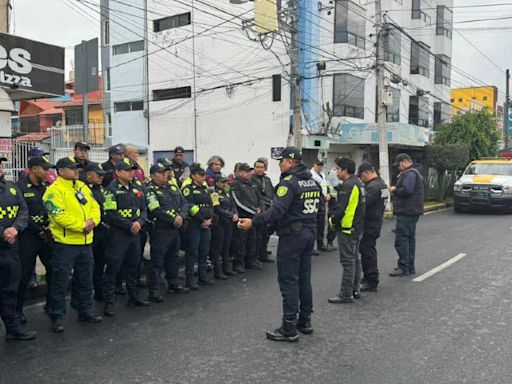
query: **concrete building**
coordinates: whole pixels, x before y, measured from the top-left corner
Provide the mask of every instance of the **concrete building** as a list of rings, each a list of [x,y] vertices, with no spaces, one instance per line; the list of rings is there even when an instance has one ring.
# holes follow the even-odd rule
[[[280,32],[261,36],[255,35],[254,3],[231,4],[228,0],[160,1],[125,0],[121,2],[102,0],[103,19],[104,51],[109,57],[104,60],[104,71],[109,70],[106,92],[113,128],[113,142],[127,141],[147,147],[150,156],[169,154],[176,145],[183,145],[191,157],[204,163],[213,153],[225,156],[228,172],[236,161],[251,161],[260,156],[270,157],[272,148],[286,146],[291,128],[289,29],[290,15],[282,1]],[[364,159],[377,163],[376,102],[374,4],[360,5],[360,1],[300,0],[297,12],[299,45],[299,70],[302,101],[304,151],[308,160],[323,154],[331,160],[338,155],[350,156],[359,162]],[[452,40],[452,0],[382,0],[386,26],[382,35],[386,49],[386,83],[388,87],[388,138],[392,155],[398,151],[408,150],[420,153],[428,138],[427,131],[449,118]],[[277,176],[277,167],[274,163],[271,173]]]
[[[452,114],[456,114],[463,111],[478,111],[484,108],[487,108],[494,113],[497,113],[498,93],[498,88],[495,86],[481,86],[479,87],[457,88],[451,90],[451,94]]]

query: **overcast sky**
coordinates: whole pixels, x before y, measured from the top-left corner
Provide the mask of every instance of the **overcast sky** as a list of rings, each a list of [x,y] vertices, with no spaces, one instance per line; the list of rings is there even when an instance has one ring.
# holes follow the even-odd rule
[[[501,3],[506,3],[502,0],[455,0],[454,17],[453,48],[453,55],[452,62],[454,66],[484,83],[498,86],[502,101],[504,92],[505,74],[485,58],[460,35],[462,34],[477,47],[499,67],[503,69],[511,65],[510,61],[512,49],[512,30],[476,31],[475,28],[489,27],[512,26],[512,20],[498,20],[482,22],[459,23],[463,21],[486,18],[512,17],[512,5],[481,8],[456,8],[460,6]],[[13,26],[17,35],[53,44],[67,47],[66,68],[69,70],[73,54],[72,47],[81,41],[99,36],[99,22],[92,19],[99,19],[99,13],[88,10],[89,16],[84,17],[83,12],[71,7],[77,0],[14,0],[14,22]],[[473,81],[455,71],[452,73],[453,87],[470,86],[477,84]],[[428,5],[430,0],[425,0]]]

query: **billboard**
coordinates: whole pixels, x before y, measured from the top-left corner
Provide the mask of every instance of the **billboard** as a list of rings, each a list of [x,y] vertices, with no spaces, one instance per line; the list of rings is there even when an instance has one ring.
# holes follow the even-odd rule
[[[60,96],[64,94],[64,48],[43,43],[4,33],[0,33],[0,86],[8,93],[12,100],[31,99],[35,98]]]
[[[82,43],[75,46],[75,92],[78,94],[85,94],[99,90],[98,89],[98,39],[97,38],[87,41],[82,41]]]

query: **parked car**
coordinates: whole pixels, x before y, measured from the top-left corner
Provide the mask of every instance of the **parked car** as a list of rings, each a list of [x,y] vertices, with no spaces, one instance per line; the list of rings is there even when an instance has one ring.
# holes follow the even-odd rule
[[[473,209],[498,210],[512,212],[512,159],[504,158],[497,158],[495,159],[487,159],[477,160],[470,163],[459,180],[457,180],[454,186],[454,212],[460,212]]]

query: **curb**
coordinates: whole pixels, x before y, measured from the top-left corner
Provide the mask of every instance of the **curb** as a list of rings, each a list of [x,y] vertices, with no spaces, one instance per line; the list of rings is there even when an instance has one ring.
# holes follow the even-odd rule
[[[432,212],[448,208],[453,207],[453,202],[447,202],[445,203],[441,203],[431,204],[427,206],[425,206],[424,211],[426,213]],[[384,218],[385,220],[389,220],[393,219],[394,216],[392,212],[385,212],[384,214]]]

